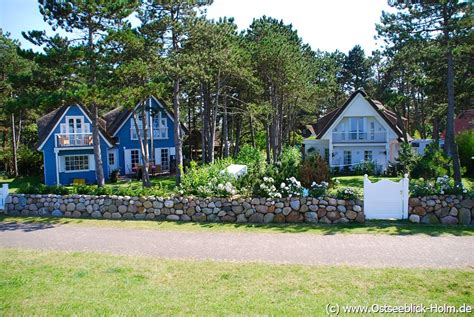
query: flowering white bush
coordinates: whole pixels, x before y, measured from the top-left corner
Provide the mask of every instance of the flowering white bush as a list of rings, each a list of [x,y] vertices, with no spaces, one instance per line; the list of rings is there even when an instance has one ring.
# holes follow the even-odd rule
[[[260,189],[263,194],[268,197],[273,198],[280,198],[282,197],[281,193],[278,192],[274,184],[274,179],[270,177],[264,177],[263,179],[263,183],[260,184]]]
[[[286,182],[282,182],[280,185],[280,192],[282,196],[287,197],[298,197],[303,195],[304,188],[301,186],[301,182],[299,182],[295,177],[291,177],[286,179]]]
[[[359,193],[355,191],[355,189],[350,187],[346,187],[344,188],[339,188],[336,192],[336,198],[340,199],[349,200],[354,200],[358,198],[359,197]]]
[[[329,183],[324,181],[319,184],[315,182],[312,183],[311,186],[309,194],[313,197],[321,197],[326,195],[329,185]]]
[[[452,194],[464,194],[468,193],[467,189],[463,188],[462,184],[455,184],[454,180],[449,177],[450,176],[445,175],[437,178],[435,182],[425,181],[422,177],[418,180],[410,180],[410,191],[413,197],[414,196],[443,195]]]

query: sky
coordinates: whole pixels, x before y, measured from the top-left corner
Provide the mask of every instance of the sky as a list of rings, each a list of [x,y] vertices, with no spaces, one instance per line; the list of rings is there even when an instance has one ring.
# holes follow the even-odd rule
[[[292,24],[304,42],[309,44],[313,50],[332,51],[338,50],[346,53],[353,47],[358,44],[362,46],[368,55],[382,44],[380,40],[376,41],[373,37],[376,35],[375,24],[379,22],[382,10],[391,11],[386,0],[294,0],[290,1],[280,0],[214,0],[214,2],[207,10],[207,17],[217,19],[224,16],[233,17],[240,30],[246,29],[251,23],[253,19],[264,15],[283,20],[287,24]],[[11,33],[11,37],[19,40],[23,48],[31,48],[38,49],[22,37],[21,32],[31,30],[45,30],[52,35],[52,30],[43,19],[39,12],[36,0],[0,0],[0,28],[4,31]]]

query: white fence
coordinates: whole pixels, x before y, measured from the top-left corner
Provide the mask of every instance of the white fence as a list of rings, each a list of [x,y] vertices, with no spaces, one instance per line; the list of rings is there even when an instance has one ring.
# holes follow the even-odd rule
[[[369,180],[367,175],[364,175],[364,211],[366,219],[407,219],[408,217],[409,180],[406,173],[404,178],[398,182],[391,181],[386,179],[373,183]]]
[[[4,210],[5,208],[6,201],[8,196],[8,190],[9,192],[8,184],[3,184],[0,193],[0,210]]]

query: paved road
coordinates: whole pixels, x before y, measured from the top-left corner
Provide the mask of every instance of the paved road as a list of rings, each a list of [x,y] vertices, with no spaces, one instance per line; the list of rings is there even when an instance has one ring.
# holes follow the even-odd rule
[[[26,248],[31,249],[97,252],[124,255],[135,255],[179,259],[206,259],[230,261],[284,263],[315,265],[341,265],[373,267],[474,267],[474,237],[451,237],[368,235],[321,235],[298,233],[208,233],[92,227],[65,225],[0,223],[0,247]]]

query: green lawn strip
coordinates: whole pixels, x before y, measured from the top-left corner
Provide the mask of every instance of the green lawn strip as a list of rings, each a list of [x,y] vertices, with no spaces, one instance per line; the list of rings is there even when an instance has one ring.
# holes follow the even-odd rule
[[[29,177],[7,178],[0,178],[0,184],[6,183],[9,184],[9,193],[17,193],[21,187],[29,185],[36,185],[41,183],[40,177],[36,176],[27,176]],[[152,177],[151,182],[153,186],[159,186],[163,189],[169,192],[169,196],[175,194],[175,176],[161,176],[159,177]],[[123,187],[131,185],[137,185],[142,184],[140,180],[133,179],[128,181],[120,181],[116,183],[108,183],[104,186],[110,187],[114,189],[119,187]],[[71,189],[74,187],[72,186],[65,186]]]
[[[445,304],[459,306],[465,303],[472,303],[474,286],[474,268],[456,269],[375,269],[347,267],[317,267],[297,265],[276,265],[270,264],[180,260],[168,260],[140,257],[107,255],[92,253],[73,253],[0,249],[0,315],[173,315],[180,314],[221,315],[325,315],[324,306],[329,303],[343,305],[366,305],[377,304],[402,305],[414,303],[421,304]]]
[[[414,235],[443,236],[449,235],[460,236],[474,236],[474,226],[449,225],[431,225],[413,224],[406,221],[368,221],[364,224],[333,224],[329,225],[321,224],[237,224],[211,223],[182,222],[166,221],[120,220],[92,219],[58,218],[24,217],[13,217],[0,215],[0,223],[7,223],[57,225],[76,225],[81,226],[104,227],[177,231],[202,232],[233,232],[237,233],[241,232],[260,233],[304,233],[325,235],[340,234],[376,234],[399,235]]]
[[[363,189],[363,182],[364,176],[339,176],[334,178],[338,180],[339,182],[338,188],[349,187],[359,188]],[[385,179],[391,180],[397,182],[402,179],[399,177],[385,177],[369,176],[369,181],[376,182]],[[470,178],[463,178],[462,180],[465,188],[469,190],[474,190],[474,179]]]

